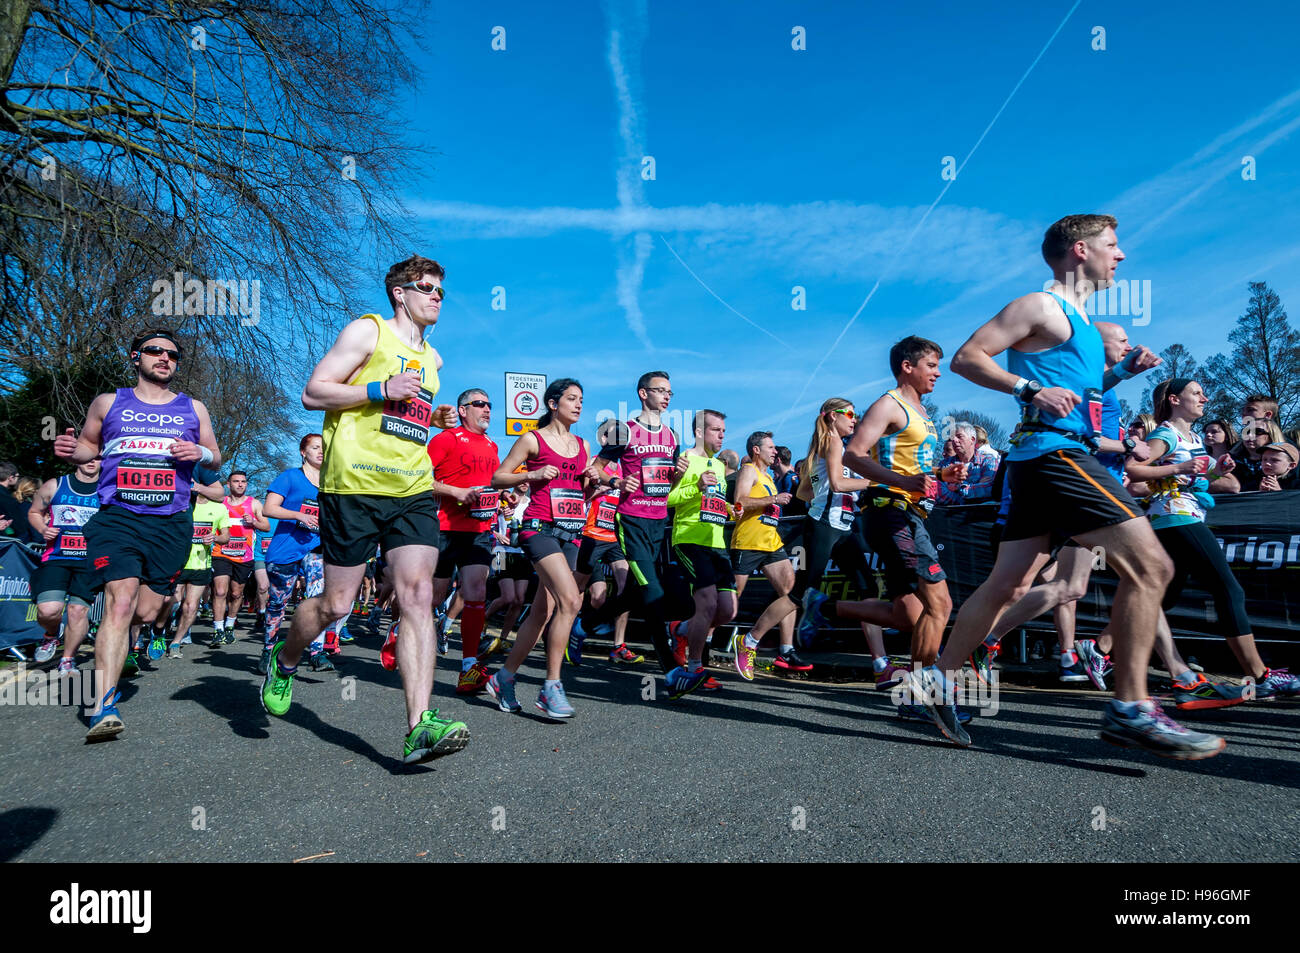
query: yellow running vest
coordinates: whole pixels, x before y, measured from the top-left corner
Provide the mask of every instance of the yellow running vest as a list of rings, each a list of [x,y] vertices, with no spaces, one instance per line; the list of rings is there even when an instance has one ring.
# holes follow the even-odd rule
[[[932,420],[923,412],[919,412],[903,398],[896,388],[885,392],[904,409],[908,421],[902,429],[892,434],[882,436],[871,449],[871,455],[880,465],[906,476],[932,473],[936,462],[939,445],[937,433]],[[918,492],[909,493],[895,487],[878,485],[897,498],[917,505],[924,495]]]
[[[320,491],[339,494],[361,494],[388,497],[405,497],[432,491],[431,466],[427,451],[434,399],[439,391],[438,373],[428,345],[418,352],[401,341],[378,314],[366,314],[378,326],[378,337],[374,352],[349,383],[362,386],[408,371],[419,371],[423,385],[418,395],[410,400],[374,402],[343,410],[327,411],[323,428],[324,462],[321,473]]]
[[[777,529],[781,507],[774,504],[766,510],[750,510],[734,527],[730,545],[732,549],[765,552],[774,552],[781,547],[782,541]],[[756,480],[748,495],[752,498],[776,497],[776,487],[770,476],[751,463],[745,463],[744,467],[752,467],[756,472]]]

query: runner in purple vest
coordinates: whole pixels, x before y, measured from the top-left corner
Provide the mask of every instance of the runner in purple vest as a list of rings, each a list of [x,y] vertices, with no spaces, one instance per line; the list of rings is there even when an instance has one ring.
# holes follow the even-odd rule
[[[71,427],[55,440],[55,455],[81,465],[99,455],[103,460],[98,487],[100,509],[85,527],[86,549],[91,571],[86,578],[86,590],[75,593],[84,598],[101,589],[105,592],[104,613],[95,644],[96,704],[91,714],[87,741],[107,740],[123,730],[124,724],[117,709],[117,683],[127,652],[130,625],[153,622],[189,555],[193,525],[189,509],[192,473],[197,462],[214,469],[221,461],[207,409],[201,402],[169,389],[182,353],[174,332],[153,329],[134,338],[129,355],[138,372],[138,385],[94,398],[79,438]]]
[[[672,429],[660,419],[672,397],[668,374],[663,371],[652,371],[642,375],[637,384],[642,409],[638,416],[620,425],[600,455],[604,459],[620,461],[623,477],[614,481],[622,493],[616,516],[618,537],[641,596],[644,619],[656,648],[661,666],[665,673],[678,665],[668,641],[665,613],[665,591],[660,577],[659,560],[663,549],[667,520],[667,497],[678,477],[677,463],[681,445]]]

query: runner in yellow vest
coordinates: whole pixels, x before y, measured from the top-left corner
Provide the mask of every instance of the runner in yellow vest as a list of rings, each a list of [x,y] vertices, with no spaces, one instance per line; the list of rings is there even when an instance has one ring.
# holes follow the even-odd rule
[[[263,708],[278,717],[289,712],[294,672],[305,648],[329,624],[349,614],[376,545],[383,550],[402,614],[397,650],[409,724],[402,760],[411,764],[464,748],[469,736],[465,724],[441,718],[429,708],[436,659],[431,594],[439,537],[438,500],[432,494],[431,464],[426,450],[431,426],[446,429],[457,423],[451,405],[434,405],[442,359],[423,337],[439,320],[444,272],[437,262],[415,255],[389,269],[384,285],[394,314],[390,320],[370,313],[350,323],[314,370],[301,398],[306,409],[325,411],[324,456],[319,495],[319,523],[324,565],[324,592],[298,606],[288,638],[274,646],[261,693]]]

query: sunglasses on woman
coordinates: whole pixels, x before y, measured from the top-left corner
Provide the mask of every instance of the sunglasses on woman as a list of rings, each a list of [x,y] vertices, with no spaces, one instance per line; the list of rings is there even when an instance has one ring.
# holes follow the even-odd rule
[[[428,281],[416,281],[397,286],[406,289],[413,289],[424,294],[433,296],[438,301],[443,301],[445,294],[441,286]]]
[[[831,413],[844,415],[850,420],[855,420],[856,416],[854,410],[847,408],[839,408],[831,411]]]

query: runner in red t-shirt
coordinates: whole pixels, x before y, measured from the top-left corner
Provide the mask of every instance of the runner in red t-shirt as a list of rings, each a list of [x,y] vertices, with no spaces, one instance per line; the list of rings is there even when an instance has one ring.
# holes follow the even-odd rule
[[[439,518],[441,537],[433,587],[433,605],[440,605],[449,593],[453,572],[458,572],[458,587],[465,606],[461,615],[462,671],[456,692],[471,695],[483,690],[489,676],[485,666],[477,659],[484,622],[486,589],[494,541],[492,532],[501,492],[491,487],[492,476],[500,464],[498,447],[486,434],[491,415],[491,402],[485,390],[474,388],[460,393],[457,403],[461,426],[437,434],[427,446],[433,470],[433,494],[440,499]],[[438,622],[439,654],[446,654],[445,617]]]

